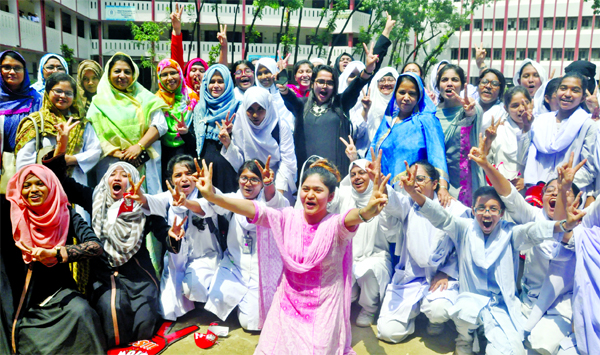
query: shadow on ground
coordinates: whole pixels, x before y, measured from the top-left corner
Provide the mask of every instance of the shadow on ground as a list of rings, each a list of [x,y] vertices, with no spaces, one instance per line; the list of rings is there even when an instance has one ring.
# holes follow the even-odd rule
[[[444,333],[438,336],[429,336],[426,332],[427,318],[423,315],[417,316],[415,332],[403,342],[399,344],[392,344],[381,341],[376,338],[377,331],[376,324],[369,328],[357,328],[354,323],[360,309],[357,305],[353,304],[351,320],[352,325],[353,348],[358,355],[373,354],[408,354],[423,355],[432,354],[451,354],[454,350],[454,340],[457,334],[451,321],[447,323]],[[217,344],[211,348],[204,350],[197,347],[194,341],[193,334],[170,346],[163,354],[168,355],[183,355],[203,353],[217,355],[240,355],[253,354],[259,338],[259,333],[247,332],[240,327],[235,310],[225,322],[221,321],[213,314],[204,310],[201,304],[197,304],[197,308],[179,319],[176,323],[174,331],[190,325],[198,325],[201,333],[205,333],[209,324],[216,321],[223,326],[228,326],[230,331],[229,336],[225,338],[220,338]]]

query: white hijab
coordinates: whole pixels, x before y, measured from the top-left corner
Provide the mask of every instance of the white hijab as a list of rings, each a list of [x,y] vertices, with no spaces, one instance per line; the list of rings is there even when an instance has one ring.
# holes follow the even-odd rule
[[[256,64],[255,79],[256,86],[268,90],[272,96],[273,102],[274,107],[276,107],[280,119],[284,121],[289,127],[292,132],[294,132],[295,126],[295,119],[292,113],[287,109],[279,91],[274,82],[269,88],[263,86],[258,79],[258,73],[260,66],[266,67],[274,76],[279,73],[276,61],[272,58],[267,57],[263,57],[258,60]],[[245,116],[245,110],[244,113]]]
[[[258,87],[251,87],[244,93],[244,98],[238,110],[237,116],[233,126],[233,135],[235,143],[243,153],[245,160],[258,159],[265,163],[269,155],[271,155],[271,166],[278,165],[281,159],[279,146],[271,133],[279,121],[278,113],[273,104],[272,96],[266,89]],[[253,124],[247,116],[246,111],[255,103],[257,103],[266,110],[266,115],[262,122],[257,126]]]
[[[348,83],[348,79],[351,73],[357,70],[360,75],[360,72],[366,68],[363,62],[359,61],[354,61],[350,63],[349,63],[344,72],[340,75],[339,80],[338,93],[342,93],[346,90],[349,85]]]
[[[544,93],[546,85],[548,78],[546,70],[539,63],[527,58],[521,64],[519,68],[516,72],[513,78],[513,85],[521,85],[520,80],[521,72],[526,65],[531,64],[536,70],[540,78],[542,84],[535,94],[533,98],[534,106],[533,115],[537,116],[542,113],[549,112],[543,105],[544,101]]]
[[[351,188],[351,195],[352,199],[355,203],[355,208],[360,208],[365,207],[370,199],[372,193],[373,187],[373,182],[369,179],[367,179],[368,183],[368,187],[365,191],[361,193],[357,192],[353,186]],[[351,170],[356,166],[365,171],[366,171],[366,166],[369,161],[365,159],[360,159],[353,161],[350,165],[348,173],[350,178]]]
[[[378,80],[391,73],[395,80],[398,80],[399,74],[393,67],[386,67],[379,70],[374,76],[372,81],[370,98],[372,102],[368,114],[368,122],[367,120],[369,141],[372,140],[380,125],[390,100],[394,98],[394,91],[387,95],[382,94],[378,87]]]

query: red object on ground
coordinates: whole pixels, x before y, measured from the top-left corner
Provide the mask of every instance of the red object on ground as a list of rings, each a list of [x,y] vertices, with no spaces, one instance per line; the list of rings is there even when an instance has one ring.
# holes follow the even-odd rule
[[[165,333],[171,329],[173,322],[164,322],[155,336],[150,340],[141,340],[131,343],[130,346],[121,348],[115,348],[108,350],[107,355],[157,355],[163,352],[168,346],[194,332],[198,330],[199,326],[190,326],[167,335]]]
[[[209,330],[208,329],[206,334],[196,333],[194,335],[194,339],[197,346],[203,349],[206,349],[211,347],[215,344],[219,337]]]

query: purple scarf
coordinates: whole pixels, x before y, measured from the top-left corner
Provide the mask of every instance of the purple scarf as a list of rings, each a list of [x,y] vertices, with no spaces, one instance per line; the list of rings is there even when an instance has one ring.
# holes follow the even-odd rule
[[[0,115],[4,115],[4,141],[9,143],[5,145],[5,150],[9,151],[13,151],[15,146],[15,140],[18,126],[21,120],[31,113],[39,111],[42,103],[42,98],[38,92],[30,86],[30,81],[24,58],[18,52],[12,51],[5,51],[0,54],[0,64],[5,57],[5,53],[12,52],[21,58],[22,63],[25,68],[24,79],[19,90],[15,92],[10,90],[0,74]]]

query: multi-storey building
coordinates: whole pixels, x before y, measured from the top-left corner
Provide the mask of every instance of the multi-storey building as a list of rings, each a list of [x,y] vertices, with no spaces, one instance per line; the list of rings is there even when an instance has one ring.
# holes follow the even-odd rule
[[[488,56],[486,64],[503,72],[508,79],[512,77],[523,59],[529,58],[540,63],[550,74],[555,69],[555,76],[563,75],[565,67],[575,60],[588,60],[597,65],[600,73],[600,15],[594,15],[592,8],[593,1],[575,0],[495,0],[475,11],[471,19],[471,23],[465,26],[450,39],[448,46],[441,59],[450,59],[453,63],[458,64],[470,73],[471,81],[479,74],[475,62],[475,52],[474,47],[483,44]],[[454,0],[456,5],[460,6],[462,0]]]
[[[138,22],[152,21],[169,23],[169,9],[177,3],[184,5],[183,20],[184,57],[189,51],[192,58],[199,53],[202,58],[207,59],[210,48],[218,43],[216,36],[218,29],[217,23],[228,25],[229,54],[233,51],[234,60],[242,59],[242,42],[243,34],[252,22],[254,8],[251,0],[241,1],[222,0],[206,2],[202,5],[200,0],[182,1],[161,1],[155,0],[133,1],[79,0],[0,0],[0,49],[16,48],[26,57],[29,73],[37,73],[39,59],[46,52],[61,53],[61,43],[74,50],[74,57],[78,60],[89,58],[104,61],[115,53],[121,51],[136,57],[144,55],[147,48],[136,45],[127,22],[131,21]],[[262,17],[256,20],[255,29],[262,34],[255,43],[248,45],[248,58],[259,56],[275,56],[282,15],[282,9],[264,8]],[[302,12],[298,59],[307,59],[310,52],[310,37],[320,20],[319,15],[326,1],[320,0],[306,0]],[[368,26],[369,15],[356,11],[343,32],[338,38],[333,49],[332,58],[345,51],[350,51],[361,26]],[[196,17],[196,6],[201,6],[200,27],[201,40],[199,49],[195,40],[190,41]],[[170,55],[169,33],[165,33],[156,49],[159,56]],[[349,10],[342,13],[337,20],[337,34],[342,29],[354,4],[351,0]],[[300,11],[291,12],[290,26],[297,29]],[[219,2],[217,22],[215,2]],[[325,17],[322,27],[328,22]]]

